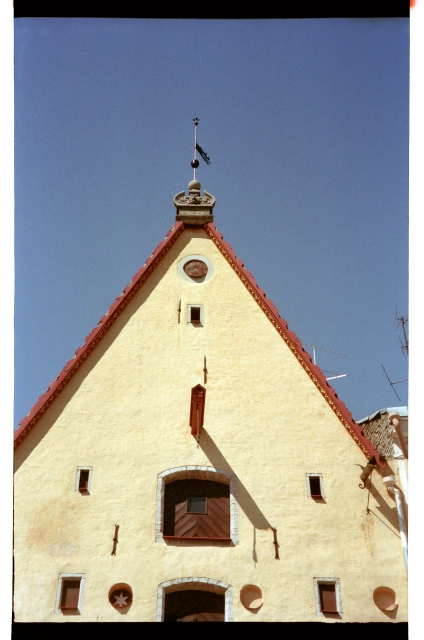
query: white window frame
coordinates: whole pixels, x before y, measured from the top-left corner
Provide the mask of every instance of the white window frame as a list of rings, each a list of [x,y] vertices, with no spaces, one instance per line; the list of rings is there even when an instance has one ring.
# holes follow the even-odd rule
[[[204,305],[202,304],[194,303],[192,304],[187,304],[187,324],[197,326],[204,326]],[[200,323],[193,323],[191,320],[191,308],[200,308]]]
[[[320,488],[322,499],[326,498],[324,491],[323,474],[321,473],[306,473],[306,483],[307,493],[308,499],[313,500],[311,493],[310,487],[310,483],[309,478],[312,477],[319,477],[320,481]]]
[[[89,471],[88,487],[86,493],[85,491],[83,495],[90,495],[91,493],[92,481],[93,471],[93,467],[85,466],[78,466],[77,469],[75,485],[75,492],[77,493],[81,493],[79,490],[80,471]]]
[[[339,617],[343,617],[343,610],[341,592],[341,586],[339,578],[331,577],[322,577],[313,579],[314,585],[314,590],[317,616],[323,618],[333,615],[338,615]],[[325,584],[330,583],[335,584],[336,603],[337,609],[337,613],[333,614],[328,613],[326,614],[321,611],[319,588],[319,584]]]
[[[67,580],[80,580],[80,587],[78,603],[77,611],[77,615],[81,615],[83,607],[84,598],[85,594],[86,574],[78,573],[79,574],[71,573],[60,573],[59,575],[56,594],[55,610],[55,614],[61,614],[65,615],[60,607],[61,598],[62,594],[63,583]]]
[[[209,480],[229,485],[230,509],[230,537],[233,544],[238,546],[239,540],[238,494],[237,481],[236,476],[228,471],[207,466],[193,465],[168,469],[158,475],[156,499],[156,522],[155,541],[161,543],[166,544],[163,538],[165,485],[176,480],[191,479]],[[189,538],[187,538],[187,543],[194,542]],[[183,545],[185,541],[180,541]]]
[[[157,599],[156,622],[163,622],[165,610],[165,599],[166,593],[183,590],[191,590],[193,589],[213,592],[225,595],[225,622],[233,622],[233,587],[228,583],[219,580],[202,577],[193,577],[178,578],[164,582],[158,585]]]

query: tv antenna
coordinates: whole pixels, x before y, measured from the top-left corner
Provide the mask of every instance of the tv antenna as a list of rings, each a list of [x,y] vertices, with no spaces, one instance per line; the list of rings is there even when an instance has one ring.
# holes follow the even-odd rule
[[[408,321],[408,317],[403,316],[399,317],[398,316],[396,307],[396,316],[395,320],[396,324],[395,330],[400,326],[402,326],[402,329],[404,341],[403,343],[402,340],[398,335],[401,345],[402,353],[407,356],[409,356],[409,343],[405,328],[405,325]]]
[[[316,350],[324,351],[338,356],[345,357],[347,355],[314,345],[309,345],[305,344],[305,346],[311,347],[313,352],[313,363],[316,364]],[[326,378],[327,381],[332,380],[338,378],[347,377],[347,374],[340,374],[323,369],[322,370],[324,373],[331,374],[331,377]]]
[[[394,385],[399,383],[408,381],[408,378],[393,382],[390,379],[383,365],[381,365],[390,384],[393,390],[400,402],[402,401],[394,388]]]

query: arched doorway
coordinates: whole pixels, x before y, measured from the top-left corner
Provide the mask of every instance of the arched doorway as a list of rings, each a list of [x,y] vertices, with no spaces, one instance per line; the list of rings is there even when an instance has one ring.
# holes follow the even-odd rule
[[[158,585],[158,593],[156,621],[177,622],[229,622],[233,620],[233,587],[229,584],[220,580],[204,577],[185,577],[166,581]]]
[[[196,589],[175,591],[165,594],[165,599],[164,622],[225,622],[225,595],[208,591]]]

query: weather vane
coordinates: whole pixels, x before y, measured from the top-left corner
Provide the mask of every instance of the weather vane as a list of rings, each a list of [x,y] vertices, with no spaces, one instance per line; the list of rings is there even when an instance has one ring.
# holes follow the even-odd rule
[[[198,151],[200,155],[207,165],[211,164],[209,156],[205,152],[200,146],[197,142],[197,127],[199,122],[199,118],[194,118],[193,121],[195,129],[194,132],[194,158],[191,162],[191,166],[193,167],[194,173],[194,179],[196,179],[196,170],[199,165],[199,161],[197,160],[196,153]]]

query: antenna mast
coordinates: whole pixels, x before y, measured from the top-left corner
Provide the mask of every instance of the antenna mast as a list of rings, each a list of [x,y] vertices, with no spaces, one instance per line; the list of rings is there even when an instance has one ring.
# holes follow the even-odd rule
[[[345,357],[347,355],[345,354],[344,354],[320,347],[318,347],[315,345],[309,345],[305,344],[305,346],[308,346],[312,348],[313,352],[313,362],[316,366],[316,349],[318,349],[322,351],[325,351],[334,355]],[[331,380],[338,378],[347,377],[347,374],[340,374],[322,369],[324,373],[332,374],[332,377],[329,377],[325,379],[328,380],[326,381]]]
[[[401,346],[403,354],[409,356],[409,343],[405,328],[405,324],[409,321],[408,320],[407,316],[406,318],[402,316],[399,318],[396,312],[396,319],[397,323],[396,328],[402,325],[402,329],[404,338],[404,344],[400,338]]]

